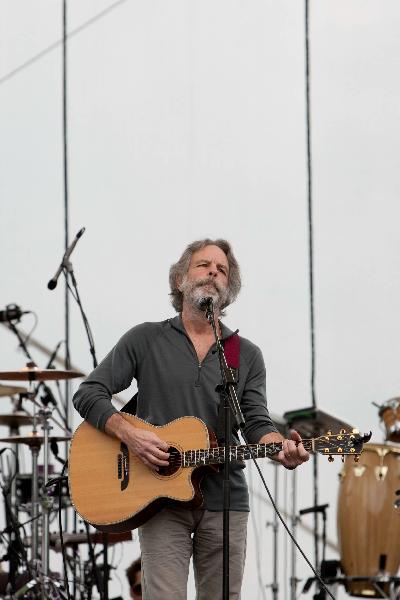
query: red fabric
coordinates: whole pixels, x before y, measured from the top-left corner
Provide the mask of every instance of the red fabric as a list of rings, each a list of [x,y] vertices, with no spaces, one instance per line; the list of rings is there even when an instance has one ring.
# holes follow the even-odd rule
[[[224,345],[224,349],[227,363],[230,368],[239,369],[240,363],[240,340],[239,335],[235,333],[227,339],[225,340]]]

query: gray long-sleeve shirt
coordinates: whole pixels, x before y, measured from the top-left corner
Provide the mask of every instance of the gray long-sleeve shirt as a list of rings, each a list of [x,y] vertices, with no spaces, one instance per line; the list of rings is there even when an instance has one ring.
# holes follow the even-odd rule
[[[104,430],[107,419],[117,411],[111,403],[111,396],[129,387],[134,377],[138,383],[137,416],[155,425],[163,425],[174,419],[187,415],[199,417],[215,431],[217,427],[220,395],[214,390],[221,380],[218,356],[213,345],[200,365],[193,345],[186,333],[180,316],[162,322],[144,323],[129,330],[119,341],[113,349],[80,386],[73,399],[74,406],[83,418],[97,428]],[[246,423],[245,432],[250,443],[257,443],[263,435],[276,430],[267,411],[265,381],[265,366],[260,349],[248,340],[240,337],[240,363],[237,393]],[[231,463],[231,510],[248,511],[248,493],[242,465],[238,463]],[[222,510],[222,472],[205,476],[201,484],[204,500],[204,508],[211,510]],[[234,333],[221,323],[223,341]],[[232,440],[238,444],[238,438]]]

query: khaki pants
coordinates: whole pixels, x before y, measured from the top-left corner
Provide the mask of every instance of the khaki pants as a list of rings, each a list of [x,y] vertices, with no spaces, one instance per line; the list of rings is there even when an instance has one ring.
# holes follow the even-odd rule
[[[145,525],[139,528],[139,535],[142,557],[142,580],[143,600],[187,600],[187,583],[190,559],[192,554],[197,594],[197,600],[220,600],[222,596],[222,573],[223,555],[222,550],[223,528],[223,513],[201,510],[188,510],[181,508],[165,508],[148,521]],[[248,512],[230,511],[230,550],[229,554],[230,600],[239,600],[245,560]]]

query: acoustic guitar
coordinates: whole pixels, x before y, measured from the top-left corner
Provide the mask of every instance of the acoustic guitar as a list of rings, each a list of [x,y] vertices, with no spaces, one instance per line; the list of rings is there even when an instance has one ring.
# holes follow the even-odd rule
[[[154,432],[169,445],[169,466],[160,468],[158,472],[148,468],[119,440],[100,431],[85,421],[78,427],[72,438],[69,455],[69,485],[72,502],[78,514],[85,520],[101,531],[119,532],[131,530],[143,524],[165,505],[179,505],[192,508],[200,507],[203,501],[199,484],[206,471],[218,471],[218,465],[224,462],[225,447],[218,447],[215,435],[198,417],[182,417],[162,426],[154,426],[132,415],[119,413],[136,427]],[[334,436],[330,432],[320,437],[302,441],[309,452],[318,452],[333,459],[333,455],[354,455],[356,460],[369,436],[360,436],[355,429],[350,434],[343,430]],[[281,443],[252,444],[251,449],[256,458],[270,457],[282,449]],[[243,461],[252,457],[247,445],[230,446],[229,461]]]

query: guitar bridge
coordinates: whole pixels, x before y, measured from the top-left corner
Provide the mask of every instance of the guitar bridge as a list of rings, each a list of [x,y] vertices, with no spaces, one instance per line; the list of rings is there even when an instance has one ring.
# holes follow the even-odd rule
[[[121,484],[121,491],[125,490],[129,483],[129,452],[127,446],[122,441],[120,447],[121,453],[118,454],[117,459],[117,469],[118,479],[122,479]]]

